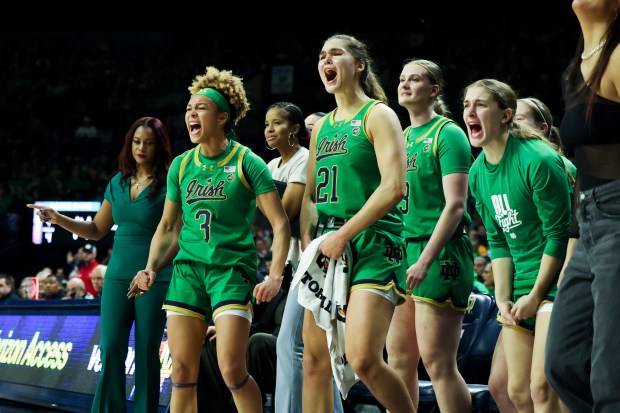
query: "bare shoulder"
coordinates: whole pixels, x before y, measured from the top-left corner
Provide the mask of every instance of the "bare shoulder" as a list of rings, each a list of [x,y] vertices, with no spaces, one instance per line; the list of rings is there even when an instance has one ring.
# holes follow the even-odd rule
[[[374,143],[379,140],[391,140],[404,142],[402,127],[399,119],[395,111],[386,104],[381,103],[374,106],[370,111],[367,117],[365,127],[369,140]]]
[[[398,122],[398,118],[395,112],[391,107],[384,103],[378,103],[371,109],[368,115],[368,122],[385,122],[386,120]]]
[[[366,128],[370,133],[371,139],[374,134],[373,131],[397,130],[402,132],[402,130],[398,116],[393,109],[386,104],[380,103],[374,106],[367,115]]]

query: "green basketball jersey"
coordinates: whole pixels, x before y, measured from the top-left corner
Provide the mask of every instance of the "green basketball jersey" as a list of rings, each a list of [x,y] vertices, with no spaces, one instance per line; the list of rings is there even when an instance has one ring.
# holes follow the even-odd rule
[[[511,257],[515,265],[514,284],[514,295],[522,295],[530,292],[538,274],[543,253],[563,261],[565,256],[571,220],[569,185],[564,164],[559,154],[541,140],[522,140],[510,136],[502,158],[497,166],[486,162],[484,151],[478,157],[470,170],[469,181],[471,192],[476,200],[476,207],[482,218],[487,232],[492,258]],[[554,283],[549,293],[554,293],[556,288]]]
[[[407,184],[405,196],[398,206],[404,215],[404,223],[403,238],[430,238],[446,203],[442,183],[443,176],[455,173],[468,173],[472,160],[471,150],[467,137],[461,128],[451,120],[442,116],[437,116],[426,124],[418,127],[407,127],[404,132],[407,148]],[[472,221],[466,210],[458,228],[462,234],[463,226],[468,226]]]
[[[232,140],[224,152],[212,158],[202,155],[199,145],[173,159],[168,175],[168,187],[167,198],[173,202],[182,202],[182,213],[183,225],[179,239],[180,250],[174,261],[187,260],[222,266],[242,266],[246,272],[254,274],[256,270],[256,250],[251,230],[256,208],[256,196],[274,190],[275,186],[265,162],[246,147]]]
[[[329,217],[348,219],[357,213],[380,184],[381,179],[374,146],[369,140],[365,130],[365,124],[367,116],[372,108],[382,102],[375,100],[370,100],[353,116],[345,120],[335,121],[334,116],[335,111],[330,112],[326,118],[317,136],[316,145],[316,205],[320,222],[324,222]],[[390,212],[373,224],[373,227],[395,234],[400,235],[403,226],[402,214],[396,205]]]

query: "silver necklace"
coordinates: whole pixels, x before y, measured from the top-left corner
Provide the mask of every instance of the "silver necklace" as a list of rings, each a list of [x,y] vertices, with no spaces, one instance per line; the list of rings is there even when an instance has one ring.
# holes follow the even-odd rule
[[[147,176],[147,177],[138,182],[136,178],[137,183],[136,181],[135,187],[136,189],[140,189],[141,185],[145,182],[151,179],[153,177],[151,176]]]
[[[603,39],[599,42],[600,43],[589,52],[588,53],[582,52],[581,57],[582,60],[586,60],[590,58],[599,51],[601,50],[604,45],[606,41],[605,37],[604,39]]]

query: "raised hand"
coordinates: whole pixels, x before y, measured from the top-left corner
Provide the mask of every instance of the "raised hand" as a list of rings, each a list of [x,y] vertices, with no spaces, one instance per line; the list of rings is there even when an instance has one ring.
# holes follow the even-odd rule
[[[53,224],[56,224],[59,217],[59,214],[53,209],[49,207],[41,205],[33,204],[27,204],[27,207],[38,210],[37,214],[39,218],[42,222],[49,222]]]

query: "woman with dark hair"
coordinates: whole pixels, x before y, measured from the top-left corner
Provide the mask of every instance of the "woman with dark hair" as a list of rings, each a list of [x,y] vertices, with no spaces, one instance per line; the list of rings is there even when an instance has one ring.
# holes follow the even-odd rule
[[[307,139],[308,133],[316,121],[326,115],[322,112],[316,112],[305,118],[300,107],[290,102],[276,102],[267,109],[264,132],[267,146],[278,151],[280,156],[270,161],[268,166],[274,180],[286,184],[282,198],[284,207],[291,224],[291,243],[287,259],[290,264],[293,273],[297,270],[301,253],[300,243],[299,216],[307,178],[307,167],[309,151],[300,142]],[[280,413],[301,412],[301,407],[303,375],[303,344],[302,335],[304,308],[297,301],[297,291],[293,289],[287,293],[287,299],[276,347],[277,355],[277,375],[275,395],[275,409]],[[335,412],[342,412],[342,406],[338,391],[334,387]]]
[[[547,347],[545,373],[551,385],[572,412],[620,412],[620,400],[617,350],[620,345],[617,326],[620,262],[616,255],[620,245],[620,141],[616,127],[620,119],[620,2],[616,0],[574,0],[571,5],[582,30],[575,54],[562,79],[565,106],[565,112],[560,126],[561,136],[569,158],[573,158],[578,171],[575,188],[573,236],[578,238],[573,250],[569,250],[570,259],[564,273],[551,319]]]
[[[315,124],[323,117],[327,114],[326,113],[321,111],[317,111],[312,113],[306,117],[304,122],[308,133],[307,140],[309,140],[311,136],[311,134]]]
[[[159,403],[160,366],[159,351],[166,318],[161,308],[170,282],[172,271],[171,262],[178,249],[174,242],[156,269],[159,275],[148,296],[137,300],[127,300],[127,291],[137,271],[143,268],[149,254],[150,242],[161,217],[167,188],[166,177],[172,157],[167,129],[158,118],[144,117],[135,121],[128,130],[118,160],[118,172],[109,182],[100,209],[92,221],[79,221],[58,213],[49,207],[27,204],[32,208],[36,208],[41,221],[55,224],[86,239],[99,240],[109,232],[113,225],[117,225],[112,256],[106,274],[101,303],[101,376],[92,405],[92,412],[126,412],[126,386],[125,365],[131,328],[135,320],[135,391],[133,411],[145,413],[157,411]]]
[[[274,181],[283,183],[285,187],[282,197],[284,207],[290,222],[292,235],[287,260],[294,273],[299,263],[301,252],[299,236],[299,214],[305,188],[308,156],[308,150],[300,145],[300,141],[308,136],[302,110],[297,105],[287,102],[278,102],[269,106],[265,115],[265,126],[264,133],[267,147],[278,152],[280,156],[270,161],[268,165]],[[276,346],[277,356],[277,372],[275,396],[275,409],[282,413],[301,409],[301,388],[303,377],[302,359],[303,347],[301,328],[303,321],[303,307],[297,303],[297,295],[295,290],[289,291]]]

